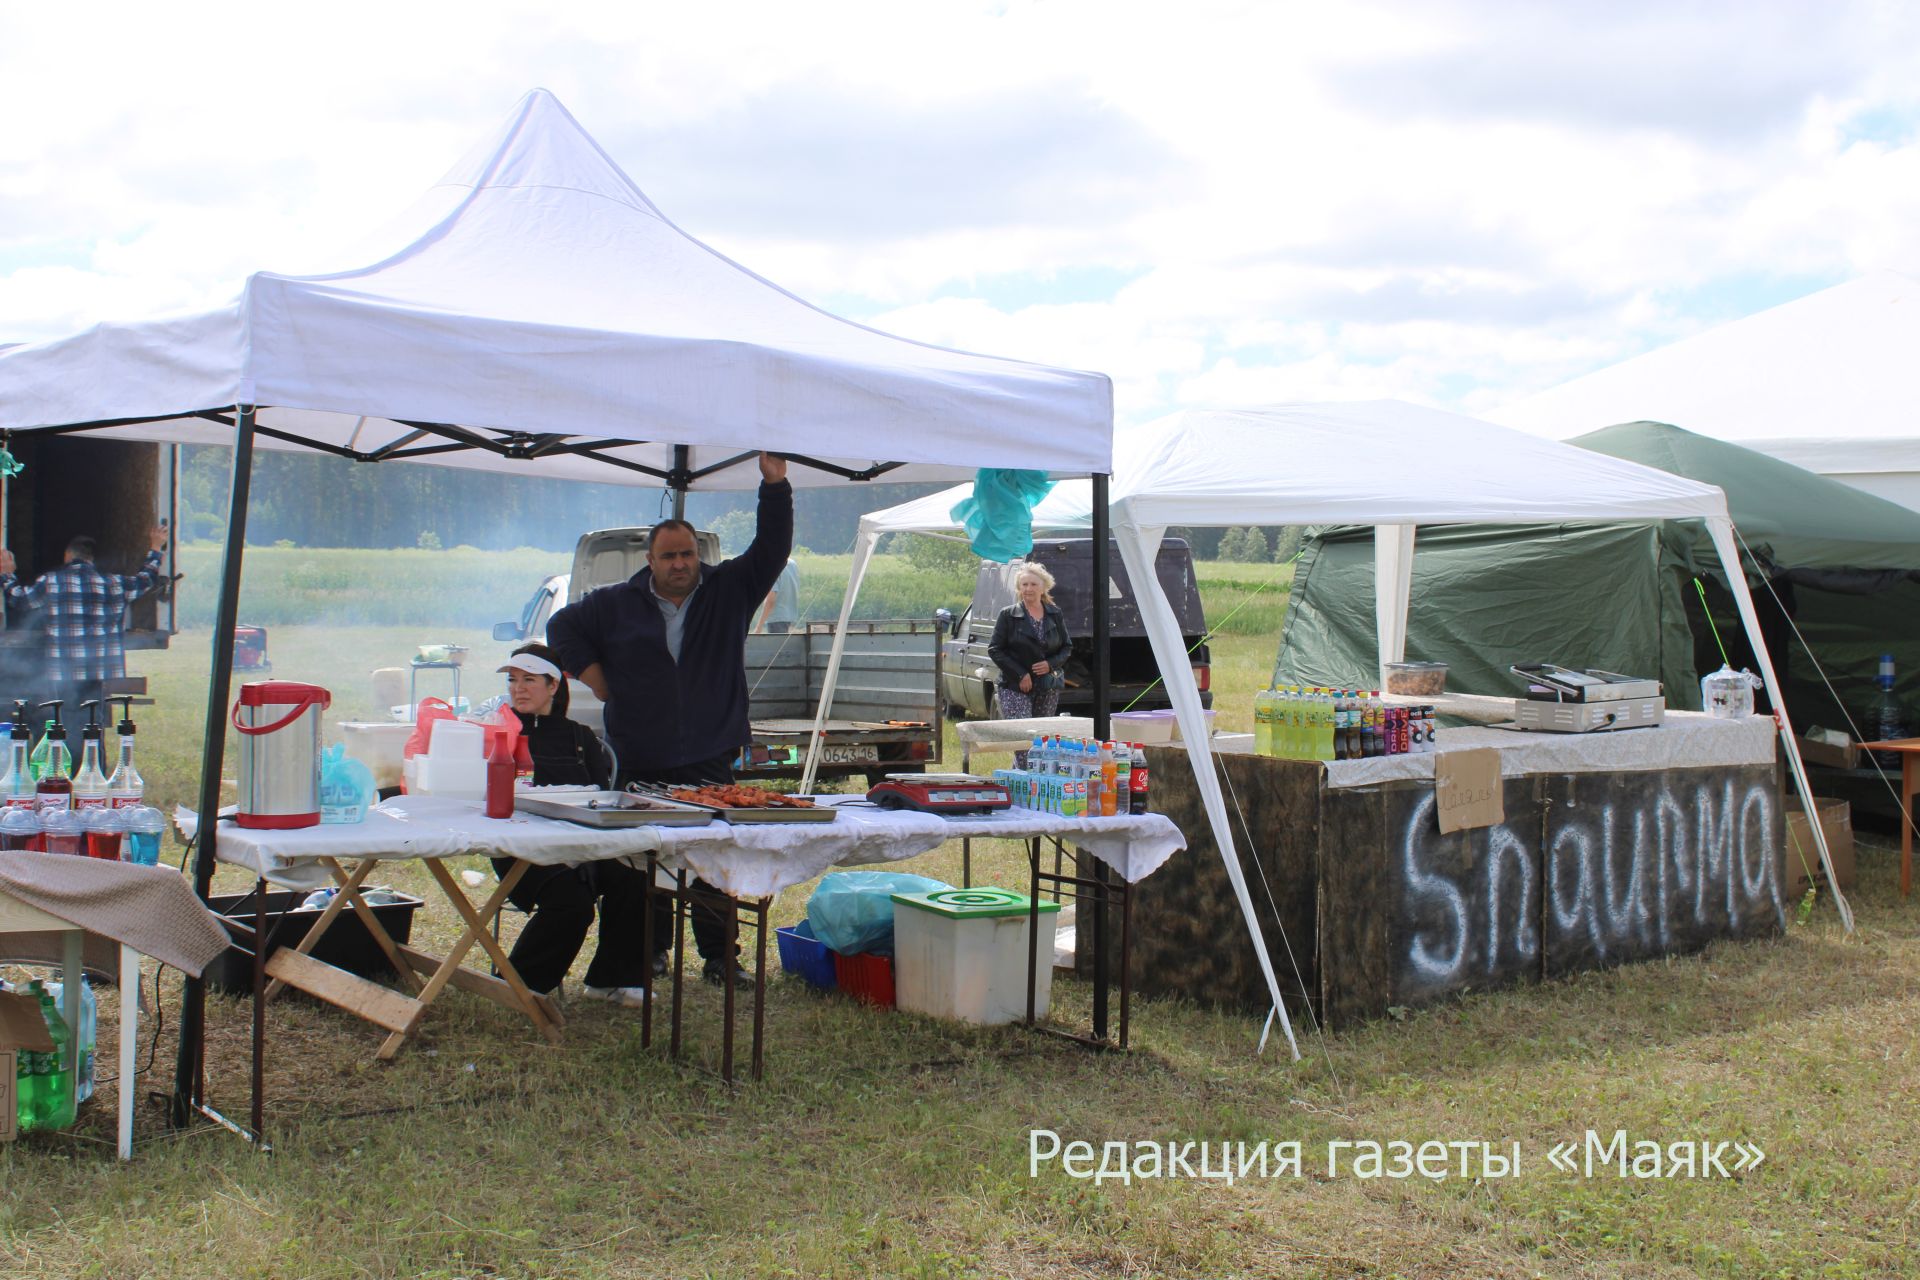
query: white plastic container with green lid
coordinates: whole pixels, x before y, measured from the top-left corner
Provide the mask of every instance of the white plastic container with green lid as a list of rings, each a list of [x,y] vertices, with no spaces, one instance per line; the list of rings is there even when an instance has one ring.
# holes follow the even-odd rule
[[[1027,1011],[1026,979],[1029,953],[1030,900],[1024,895],[986,886],[894,896],[894,957],[896,1000],[899,1009],[983,1025],[996,1025],[1024,1019]],[[1053,958],[1052,923],[1060,904],[1043,901],[1038,904],[1043,926],[1035,969],[1034,1006],[1036,1017],[1045,1017],[1050,1007]]]

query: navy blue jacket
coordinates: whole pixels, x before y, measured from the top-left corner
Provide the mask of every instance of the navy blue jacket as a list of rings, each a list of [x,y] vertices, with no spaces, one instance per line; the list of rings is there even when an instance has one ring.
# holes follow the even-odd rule
[[[717,566],[701,565],[699,586],[687,599],[680,661],[676,663],[666,647],[664,620],[653,594],[651,569],[644,569],[626,582],[598,589],[551,616],[546,637],[567,671],[577,673],[598,662],[609,690],[604,726],[626,777],[645,777],[649,771],[697,763],[740,750],[750,739],[744,645],[750,622],[785,567],[793,542],[793,495],[790,483],[760,485],[755,538],[744,553]]]

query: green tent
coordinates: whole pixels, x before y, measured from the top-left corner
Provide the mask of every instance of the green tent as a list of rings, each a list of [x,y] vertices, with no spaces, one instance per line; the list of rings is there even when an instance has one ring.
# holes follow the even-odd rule
[[[1417,531],[1408,619],[1407,658],[1448,662],[1450,691],[1509,695],[1520,691],[1509,664],[1541,660],[1660,678],[1675,709],[1699,708],[1699,676],[1721,664],[1715,626],[1735,668],[1753,665],[1704,526],[1692,520],[1637,525],[1429,526]],[[1606,427],[1569,443],[1722,487],[1744,546],[1750,587],[1797,726],[1846,724],[1824,681],[1831,681],[1852,717],[1872,737],[1863,718],[1879,695],[1874,683],[1880,653],[1895,653],[1903,703],[1920,697],[1920,514],[1835,481],[1747,449],[1654,422]],[[1377,682],[1371,528],[1334,526],[1313,529],[1300,560],[1275,670],[1281,683],[1365,688]]]

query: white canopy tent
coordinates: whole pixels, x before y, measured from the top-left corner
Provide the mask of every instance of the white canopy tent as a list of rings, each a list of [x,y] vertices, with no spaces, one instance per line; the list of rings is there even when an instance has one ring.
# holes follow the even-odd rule
[[[96,326],[70,338],[0,350],[0,426],[16,431],[88,424],[98,437],[231,444],[233,427],[208,415],[253,404],[262,447],[313,448],[363,459],[427,458],[444,465],[606,482],[625,469],[641,484],[745,488],[757,484],[753,450],[821,451],[816,465],[794,469],[798,486],[883,474],[891,481],[958,479],[1010,457],[1061,476],[1110,471],[1111,389],[1107,377],[938,348],[880,332],[827,314],[726,258],[673,225],[547,91],[533,91],[518,104],[503,130],[472,151],[404,217],[370,266],[304,278],[256,272],[232,303],[203,315]]]
[[[1559,439],[1624,422],[1648,420],[1677,424],[1692,432],[1746,446],[1920,511],[1920,293],[1920,278],[1884,270],[1768,309],[1565,383],[1489,415],[1496,422]]]
[[[1102,476],[1111,470],[1111,383],[1103,376],[948,350],[886,334],[827,314],[734,263],[674,226],[547,91],[533,91],[519,102],[500,132],[475,149],[398,222],[364,267],[321,276],[251,275],[233,304],[200,315],[94,327],[64,340],[0,348],[0,431],[233,446],[233,479],[208,703],[199,812],[217,810],[253,447],[314,449],[358,461],[416,461],[535,476],[687,489],[757,487],[759,450],[782,453],[794,484],[968,478],[983,466]],[[199,1103],[197,1079],[202,986],[191,982],[184,1011],[174,1120]],[[205,897],[213,872],[212,842],[201,842],[195,857],[195,888]]]
[[[1241,869],[1205,730],[1203,712],[1177,620],[1151,566],[1169,526],[1372,524],[1376,541],[1376,620],[1381,664],[1404,657],[1414,532],[1422,524],[1700,519],[1706,522],[1775,707],[1782,705],[1777,678],[1760,633],[1721,490],[1679,476],[1463,416],[1391,401],[1181,412],[1118,436],[1111,508],[1113,531],[1132,581],[1156,583],[1138,598],[1159,667],[1163,673],[1220,854],[1253,938],[1279,1016],[1285,1011]],[[970,490],[964,486],[864,517],[842,619],[848,618],[868,554],[881,531],[953,529],[958,523],[941,515]],[[1063,483],[1034,516],[1035,527],[1088,527],[1090,503]],[[1800,799],[1811,807],[1811,790],[1784,712],[1780,713],[1782,739]],[[1823,834],[1815,832],[1823,867],[1848,930],[1853,916],[1837,885]],[[821,707],[832,698],[831,665]]]

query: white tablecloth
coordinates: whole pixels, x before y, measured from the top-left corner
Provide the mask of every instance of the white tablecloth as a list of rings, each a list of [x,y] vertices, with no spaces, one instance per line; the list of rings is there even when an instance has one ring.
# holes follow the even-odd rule
[[[1072,819],[1017,809],[967,819],[876,809],[857,796],[817,797],[838,810],[832,823],[777,823],[603,830],[526,814],[503,820],[486,819],[474,803],[426,796],[405,796],[374,806],[364,823],[272,831],[221,825],[216,856],[285,887],[312,888],[332,883],[317,857],[405,859],[474,855],[519,857],[543,866],[658,853],[665,867],[683,867],[735,897],[761,897],[806,881],[837,865],[867,865],[914,857],[951,839],[1059,836],[1110,865],[1130,884],[1152,873],[1186,842],[1176,826],[1165,815]]]
[[[1328,788],[1365,786],[1406,779],[1433,779],[1435,755],[1456,750],[1491,747],[1500,751],[1503,777],[1548,773],[1624,772],[1773,763],[1778,732],[1771,717],[1755,716],[1729,721],[1700,713],[1668,711],[1662,726],[1589,733],[1518,732],[1481,726],[1443,727],[1436,732],[1436,752],[1327,763]]]

